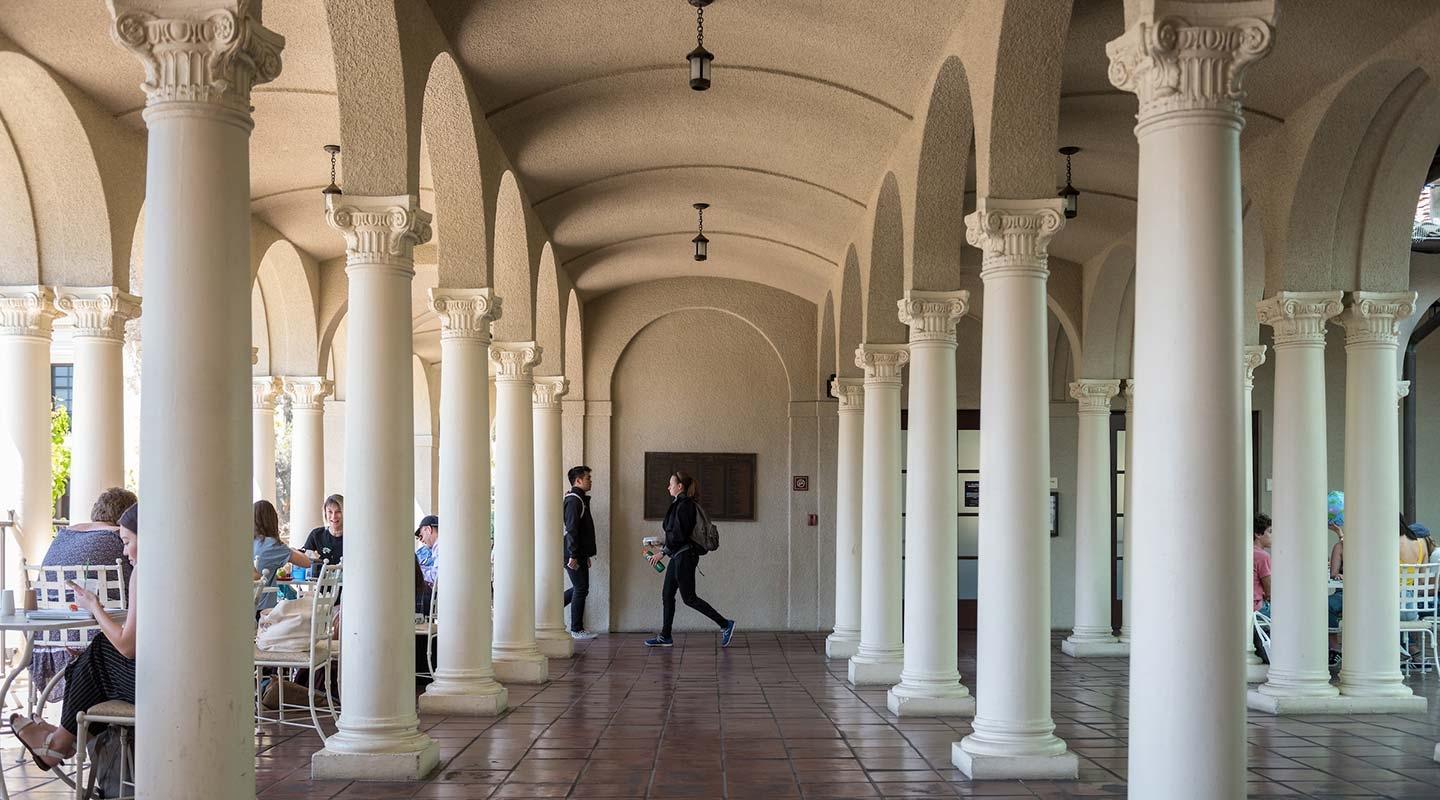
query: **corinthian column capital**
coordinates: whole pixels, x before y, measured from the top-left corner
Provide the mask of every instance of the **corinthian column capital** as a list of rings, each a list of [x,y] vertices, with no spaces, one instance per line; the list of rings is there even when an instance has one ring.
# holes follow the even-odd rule
[[[912,290],[897,302],[899,320],[909,327],[909,343],[926,342],[941,342],[953,345],[957,342],[955,325],[968,311],[969,291],[948,291],[944,292]]]
[[[110,0],[113,17],[112,39],[140,59],[147,75],[142,87],[147,97],[147,112],[166,103],[211,103],[241,114],[249,121],[251,87],[274,80],[282,70],[280,54],[285,42],[283,37],[263,27],[258,20],[259,3],[248,0],[216,0],[209,9],[198,8],[186,16],[160,17],[153,13],[164,5],[153,0]]]
[[[1267,359],[1266,352],[1267,348],[1263,345],[1248,345],[1243,348],[1242,362],[1244,370],[1243,377],[1243,383],[1245,391],[1251,391],[1254,387],[1254,373],[1257,368],[1265,363]]]
[[[124,342],[125,322],[140,316],[141,298],[111,287],[92,288],[58,289],[56,303],[58,310],[73,319],[76,338],[102,339],[118,343]]]
[[[1070,397],[1079,401],[1079,413],[1083,415],[1094,414],[1109,415],[1111,400],[1121,392],[1121,380],[1100,380],[1082,379],[1069,383],[1068,388]]]
[[[561,408],[561,398],[568,392],[569,384],[566,378],[558,376],[535,377],[532,392],[532,405],[534,410],[559,412]]]
[[[402,270],[413,275],[413,251],[415,246],[426,243],[431,237],[431,214],[420,208],[418,198],[412,195],[376,196],[335,195],[326,195],[326,223],[344,237],[347,251],[347,268],[380,266]]]
[[[910,355],[907,345],[893,344],[862,344],[856,351],[856,366],[864,370],[864,385],[901,385],[901,371],[909,363]]]
[[[496,342],[491,345],[489,357],[495,369],[495,378],[497,382],[517,381],[532,381],[533,369],[541,360],[542,348],[534,342]]]
[[[1244,2],[1204,3],[1187,0],[1152,0],[1150,7],[1123,35],[1107,44],[1106,51],[1110,61],[1108,76],[1115,87],[1136,94],[1139,100],[1138,120],[1141,125],[1178,112],[1210,111],[1225,114],[1241,125],[1242,77],[1247,66],[1269,53],[1274,38],[1275,0],[1248,0]]]
[[[54,302],[54,293],[48,286],[23,286],[0,287],[0,335],[38,337],[49,339],[52,333],[53,320],[59,315]]]
[[[252,378],[252,410],[273,411],[276,400],[283,390],[282,379],[266,376]]]
[[[1380,293],[1376,292],[1356,291],[1351,294],[1347,306],[1339,318],[1346,330],[1346,346],[1365,345],[1394,347],[1398,345],[1399,323],[1414,312],[1417,292]]]
[[[437,288],[430,290],[430,307],[441,319],[441,339],[470,339],[488,344],[491,340],[491,324],[501,318],[501,299],[495,295],[492,289],[447,289]]]
[[[1065,223],[1060,199],[1014,200],[979,198],[976,210],[965,217],[967,242],[983,251],[981,278],[985,280],[1006,275],[1044,278],[1047,274],[1048,245]]]
[[[322,410],[324,400],[332,395],[334,387],[333,382],[319,377],[286,377],[282,379],[283,391],[290,400],[292,410]]]
[[[1277,350],[1293,347],[1317,346],[1324,347],[1327,321],[1341,312],[1341,292],[1288,292],[1282,291],[1257,303],[1257,316],[1260,323],[1272,327],[1274,331],[1274,342]]]
[[[839,400],[838,413],[857,412],[863,412],[864,402],[863,379],[835,377],[831,382],[830,387],[832,392]]]

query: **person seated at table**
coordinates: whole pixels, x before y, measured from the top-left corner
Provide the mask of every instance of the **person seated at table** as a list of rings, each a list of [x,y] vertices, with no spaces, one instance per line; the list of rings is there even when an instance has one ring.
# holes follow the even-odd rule
[[[420,542],[420,546],[415,551],[425,582],[430,584],[434,583],[438,574],[438,515],[426,515],[422,519],[415,532],[415,538]]]
[[[306,539],[302,549],[313,559],[331,565],[340,563],[343,557],[343,496],[337,493],[327,497],[324,502],[326,525],[312,529]]]
[[[1340,662],[1339,626],[1343,610],[1343,589],[1337,588],[1327,597],[1327,615],[1329,632],[1329,662],[1332,666]],[[1327,529],[1337,537],[1336,541],[1332,546],[1329,559],[1329,581],[1343,581],[1343,559],[1344,531],[1342,525],[1331,523]]]
[[[12,714],[9,719],[14,734],[41,770],[47,771],[74,755],[76,746],[77,714],[103,702],[114,701],[135,702],[136,634],[137,607],[136,572],[132,569],[129,579],[129,608],[123,621],[117,621],[106,612],[101,599],[81,586],[70,582],[76,605],[93,613],[101,632],[79,657],[70,663],[65,670],[66,683],[59,726],[54,726],[41,719]],[[124,557],[134,566],[138,562],[138,505],[132,505],[118,519]]]
[[[282,566],[287,564],[308,568],[312,562],[308,556],[291,548],[280,539],[278,512],[272,503],[263,499],[254,503],[253,560],[254,579],[259,580],[265,570],[269,570],[266,586],[274,586]],[[264,592],[256,606],[257,611],[273,607],[278,601],[277,595],[282,594],[289,599],[294,597],[293,590],[288,587],[281,587],[279,592]]]
[[[1259,514],[1254,519],[1252,529],[1252,556],[1254,564],[1252,584],[1252,610],[1263,614],[1268,618],[1271,613],[1270,601],[1271,595],[1271,557],[1268,550],[1271,544],[1271,521],[1267,514]],[[1268,656],[1261,642],[1258,631],[1254,634],[1255,642],[1255,651],[1264,663],[1269,663]]]
[[[112,487],[101,493],[92,506],[89,521],[70,525],[57,531],[41,563],[45,566],[100,565],[110,566],[120,560],[122,567],[122,580],[129,580],[131,565],[124,557],[124,544],[119,534],[118,521],[120,515],[138,501],[135,494],[123,488]],[[81,653],[97,632],[93,630],[87,632],[66,631],[67,647],[36,647],[32,655],[30,670],[32,686],[43,687]],[[63,679],[53,690],[57,698],[63,690]]]

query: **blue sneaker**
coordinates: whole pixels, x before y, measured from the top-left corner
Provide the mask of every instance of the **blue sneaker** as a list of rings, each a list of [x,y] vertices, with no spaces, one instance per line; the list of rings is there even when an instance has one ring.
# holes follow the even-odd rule
[[[646,647],[664,647],[668,648],[673,646],[673,638],[662,636],[657,636],[653,638],[647,639],[644,643]]]
[[[728,623],[726,627],[722,629],[721,640],[721,647],[728,647],[733,637],[736,627],[736,621],[732,619]]]

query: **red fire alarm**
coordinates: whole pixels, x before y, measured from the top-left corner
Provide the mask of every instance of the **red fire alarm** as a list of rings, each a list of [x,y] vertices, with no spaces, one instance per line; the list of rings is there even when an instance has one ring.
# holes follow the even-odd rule
[[[818,525],[818,514],[809,514],[808,516],[807,525],[813,527]]]

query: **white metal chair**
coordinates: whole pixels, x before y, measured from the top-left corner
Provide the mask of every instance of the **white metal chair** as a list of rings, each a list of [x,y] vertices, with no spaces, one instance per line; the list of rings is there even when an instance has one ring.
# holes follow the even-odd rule
[[[310,594],[311,618],[308,647],[303,650],[287,651],[260,650],[258,646],[254,650],[256,723],[272,723],[314,729],[323,741],[327,738],[319,719],[322,712],[332,719],[336,717],[332,688],[334,673],[331,665],[338,656],[338,644],[332,640],[334,632],[333,611],[342,582],[342,567],[338,565],[324,565]],[[305,704],[285,703],[283,675],[288,671],[292,676],[300,669],[308,670],[311,687]],[[274,718],[266,715],[262,703],[262,674],[265,668],[274,668],[277,685],[278,707]],[[318,709],[314,687],[323,672],[325,679],[325,712]],[[312,723],[299,722],[285,719],[285,711],[308,710]]]
[[[438,578],[430,587],[429,613],[423,617],[423,621],[417,621],[416,634],[425,636],[425,648],[428,671],[417,673],[417,677],[429,678],[433,679],[436,667],[435,662],[435,650],[434,646],[437,635],[437,616]],[[418,614],[417,620],[421,618]]]
[[[1408,654],[1412,635],[1420,636],[1420,659],[1423,664],[1426,659],[1425,643],[1430,644],[1430,663],[1440,672],[1440,648],[1437,644],[1437,593],[1440,586],[1440,564],[1433,563],[1400,564],[1400,629],[1405,650]]]
[[[1271,637],[1270,633],[1271,625],[1271,618],[1257,610],[1253,612],[1254,627],[1266,656],[1267,662],[1271,656]]]
[[[107,610],[124,610],[128,608],[127,585],[124,577],[123,560],[118,558],[113,564],[32,566],[22,560],[22,570],[28,585],[33,592],[37,609],[67,610],[73,601],[74,592],[66,583],[72,581],[84,586],[88,580],[94,584],[96,593]],[[79,628],[42,631],[35,634],[32,649],[67,649],[78,655],[99,632],[98,624]],[[28,709],[35,714],[40,714],[63,674],[60,670],[42,688],[31,680]]]
[[[133,704],[121,701],[106,701],[76,715],[77,732],[74,780],[75,800],[89,800],[93,795],[98,772],[92,767],[88,781],[85,777],[88,733],[89,725],[97,722],[118,727],[121,745],[120,783],[122,788],[129,787],[130,793],[123,793],[115,800],[132,800],[134,796],[134,765],[131,760],[132,754],[129,744],[129,732],[135,728],[135,708]]]

